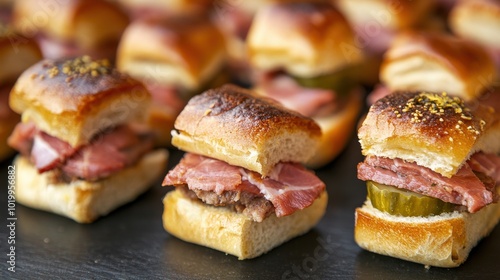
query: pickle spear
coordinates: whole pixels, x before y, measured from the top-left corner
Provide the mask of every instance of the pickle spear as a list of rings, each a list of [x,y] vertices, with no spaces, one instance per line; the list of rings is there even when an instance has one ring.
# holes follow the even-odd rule
[[[407,217],[414,216],[420,216],[425,217],[433,215],[438,215],[442,213],[451,212],[457,209],[458,205],[445,202],[439,199],[423,195],[391,186],[381,184],[371,181],[367,181],[367,188],[368,196],[373,206],[381,211],[394,215],[399,215]]]

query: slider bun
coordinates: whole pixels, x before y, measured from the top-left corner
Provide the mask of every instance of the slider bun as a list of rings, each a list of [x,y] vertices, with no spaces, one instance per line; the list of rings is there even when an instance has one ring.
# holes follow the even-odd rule
[[[353,31],[345,18],[331,5],[324,3],[275,3],[262,8],[257,13],[251,26],[247,40],[248,55],[250,63],[256,68],[264,70],[272,70],[283,69],[290,74],[302,77],[312,77],[332,72],[340,69],[347,65],[360,62],[362,58],[362,52],[356,46]]]
[[[7,29],[4,34],[0,29],[0,86],[4,86],[7,84],[13,83],[23,71],[43,58],[37,43],[32,40],[22,37],[11,30]]]
[[[118,47],[117,56],[117,66],[119,70],[128,73],[132,76],[148,83],[154,83],[162,85],[173,85],[182,89],[197,90],[220,71],[225,59],[225,45],[222,33],[205,17],[191,18],[181,18],[178,17],[160,20],[134,21],[126,30]]]
[[[500,48],[500,38],[499,34],[500,26],[500,4],[498,1],[482,0],[478,0],[474,1],[458,1],[452,10],[449,16],[449,25],[453,32],[458,35],[465,38],[471,39],[487,46],[496,48]]]
[[[468,104],[462,103],[458,97],[453,98],[439,94],[435,94],[415,92],[396,92],[377,101],[370,109],[363,123],[358,132],[363,156],[372,155],[390,158],[399,158],[409,162],[415,162],[447,177],[454,175],[468,158],[477,151],[483,151],[489,153],[498,153],[500,149],[500,130],[499,113],[494,114],[492,108],[478,103]],[[436,106],[434,110],[425,110],[422,106]],[[443,109],[442,115],[434,112]]]
[[[167,193],[164,199],[163,225],[167,232],[187,242],[193,243],[215,249],[238,257],[239,260],[254,258],[263,254],[291,239],[306,233],[319,222],[325,213],[328,199],[326,191],[322,193],[310,207],[297,211],[291,215],[278,218],[273,214],[259,223],[252,220],[243,214],[239,214],[224,207],[216,207],[186,198],[178,189]]]
[[[67,142],[74,147],[88,143],[91,138],[98,133],[111,127],[134,120],[142,119],[149,106],[151,96],[141,83],[113,69],[104,61],[94,61],[87,57],[83,57],[70,60],[44,60],[27,69],[20,77],[12,89],[10,99],[10,105],[13,110],[22,115],[22,121],[33,121],[37,127],[51,135]],[[84,74],[78,74],[81,70]],[[66,75],[67,70],[71,71]]]
[[[283,107],[270,99],[262,99],[255,96],[253,92],[231,85],[226,85],[219,88],[209,90],[192,98],[177,118],[175,124],[175,129],[172,133],[172,144],[182,150],[218,159],[233,165],[240,166],[266,176],[278,162],[306,162],[314,155],[321,136],[321,129],[313,120]]]
[[[117,42],[129,21],[127,15],[116,5],[110,1],[98,0],[75,0],[55,1],[51,2],[34,0],[16,0],[13,9],[13,25],[20,33],[27,37],[31,38],[40,33],[64,42],[74,42],[85,49],[104,45],[110,42]]]
[[[371,28],[381,28],[381,27],[393,30],[400,30],[412,27],[421,21],[431,9],[433,5],[433,1],[429,0],[409,1],[375,0],[359,0],[355,1],[349,0],[337,0],[333,1],[340,11],[354,24],[360,26],[367,24],[371,26]]]
[[[306,164],[307,167],[315,169],[323,166],[330,162],[342,152],[353,135],[362,106],[362,95],[359,89],[356,89],[350,93],[344,108],[340,111],[335,113],[330,116],[312,118],[317,122],[321,129],[322,135],[320,143],[314,155]]]
[[[422,90],[438,92],[444,91],[468,100],[476,98],[482,94],[493,82],[496,75],[495,65],[486,50],[476,43],[443,34],[406,32],[399,35],[386,53],[380,69],[380,79],[392,90]]]
[[[402,259],[430,266],[441,267],[457,267],[465,261],[474,246],[491,232],[500,219],[500,203],[494,203],[475,213],[462,212],[444,213],[438,216],[424,217],[410,217],[394,216],[375,209],[367,199],[364,206],[356,209],[354,237],[356,242],[360,247],[372,252]]]
[[[67,183],[55,181],[55,172],[51,171],[39,174],[35,167],[25,158],[21,156],[16,157],[14,163],[17,169],[16,194],[17,202],[30,207],[58,214],[72,219],[80,223],[90,223],[102,216],[106,215],[118,207],[134,200],[141,194],[151,187],[164,171],[169,153],[165,150],[157,150],[148,153],[136,164],[117,173],[105,179],[95,182],[90,182],[78,180]]]

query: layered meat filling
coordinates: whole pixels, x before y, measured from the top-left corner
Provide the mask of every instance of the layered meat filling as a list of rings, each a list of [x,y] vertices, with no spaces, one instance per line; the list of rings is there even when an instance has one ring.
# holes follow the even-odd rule
[[[499,196],[495,188],[500,180],[500,157],[493,154],[489,154],[478,152],[472,156],[470,160],[466,162],[456,174],[450,178],[445,177],[427,168],[420,166],[415,163],[406,162],[401,159],[392,159],[374,156],[367,156],[364,162],[358,164],[358,178],[365,181],[373,181],[378,183],[397,187],[442,200],[442,201],[465,206],[470,213],[477,212],[489,204],[498,201]]]
[[[123,125],[107,130],[96,136],[86,145],[74,147],[62,140],[50,135],[36,127],[34,123],[29,122],[18,124],[8,140],[8,144],[30,160],[40,173],[51,171],[56,171],[61,175],[59,179],[66,181],[70,181],[74,179],[82,179],[88,181],[96,181],[107,177],[125,168],[133,165],[140,160],[142,156],[153,148],[153,137],[151,133],[141,128],[130,125]]]
[[[291,163],[279,163],[273,170],[269,176],[264,178],[258,173],[215,159],[191,153],[186,153],[178,165],[167,174],[163,182],[163,186],[171,185],[181,189],[184,194],[191,198],[213,206],[227,207],[239,213],[243,213],[255,221],[260,222],[273,213],[278,217],[290,215],[296,211],[309,207],[320,195],[325,190],[325,185],[313,172],[306,169],[301,164]]]

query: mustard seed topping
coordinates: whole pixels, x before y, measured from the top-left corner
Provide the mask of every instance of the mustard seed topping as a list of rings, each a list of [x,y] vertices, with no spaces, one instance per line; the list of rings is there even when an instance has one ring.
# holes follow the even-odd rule
[[[105,75],[111,73],[112,69],[109,60],[93,60],[88,56],[82,56],[77,58],[69,60],[64,62],[60,69],[52,63],[44,65],[48,69],[47,74],[49,78],[53,78],[61,73],[67,76],[65,80],[67,83],[71,82],[74,78],[85,75],[89,75],[93,77],[97,77],[101,75]]]
[[[399,106],[397,110],[393,110],[393,114],[395,114],[397,118],[401,118],[403,113],[409,117],[411,123],[417,124],[435,121],[443,122],[451,120],[450,116],[455,115],[460,119],[451,125],[457,133],[464,134],[464,132],[469,132],[475,136],[480,134],[480,131],[483,131],[486,124],[484,120],[480,120],[479,126],[477,122],[472,121],[473,117],[471,112],[463,100],[457,97],[453,97],[449,96],[444,92],[440,94],[423,92],[407,100],[403,106]],[[448,140],[453,141],[451,137]]]

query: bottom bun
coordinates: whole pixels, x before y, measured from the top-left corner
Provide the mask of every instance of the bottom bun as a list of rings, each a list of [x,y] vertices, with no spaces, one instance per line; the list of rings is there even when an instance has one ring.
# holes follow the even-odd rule
[[[500,219],[500,203],[492,204],[473,214],[466,212],[445,213],[437,216],[425,217],[404,217],[391,215],[374,208],[368,199],[364,206],[356,209],[355,218],[355,241],[362,248],[372,252],[422,264],[427,266],[444,267],[457,267],[465,261],[473,247],[484,237],[491,232]]]
[[[324,214],[326,209],[328,198],[326,191],[308,208],[298,211],[291,215],[278,218],[273,214],[261,222],[255,222],[243,214],[240,214],[223,207],[215,207],[187,198],[178,189],[168,193],[163,201],[164,205],[163,222],[166,231],[182,240],[211,248],[236,256],[241,260],[258,257],[285,242],[293,238],[306,233],[317,224]]]
[[[47,172],[39,174],[35,167],[23,156],[17,156],[14,162],[16,169],[16,200],[23,205],[68,217],[80,223],[91,223],[101,216],[105,216],[113,210],[135,199],[149,188],[155,181],[159,179],[166,166],[168,155],[167,150],[156,150],[147,154],[135,165],[125,169],[105,179],[95,182],[90,182],[79,180],[68,183],[54,182],[54,172]]]
[[[323,166],[332,161],[336,156],[342,152],[353,135],[362,106],[362,95],[360,89],[356,89],[351,92],[343,110],[334,114],[335,115],[324,117],[315,117],[314,119],[322,129],[322,135],[320,143],[315,154],[305,165],[309,168],[315,169]]]

